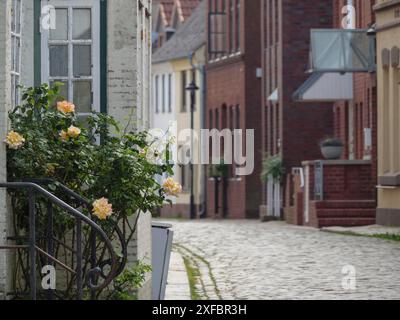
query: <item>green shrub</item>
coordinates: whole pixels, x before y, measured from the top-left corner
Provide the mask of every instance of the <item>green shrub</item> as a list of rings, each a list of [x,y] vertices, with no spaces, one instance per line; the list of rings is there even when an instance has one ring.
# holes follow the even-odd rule
[[[124,242],[129,243],[135,231],[135,224],[128,221],[131,216],[136,217],[142,212],[152,211],[162,206],[166,200],[166,192],[163,187],[154,177],[164,175],[173,175],[172,166],[164,161],[154,162],[147,157],[146,150],[151,150],[153,142],[145,132],[121,132],[118,124],[111,116],[94,112],[82,122],[75,112],[62,112],[56,102],[61,100],[58,84],[51,88],[45,84],[38,87],[26,89],[22,97],[22,105],[14,108],[9,114],[11,130],[24,138],[23,143],[17,144],[8,143],[7,158],[8,182],[37,178],[51,178],[65,185],[91,201],[105,197],[112,204],[113,214],[106,220],[98,221],[111,239],[116,239],[113,226],[118,223],[124,231]],[[15,235],[20,236],[26,234],[29,226],[26,195],[22,192],[11,191],[14,219]],[[55,207],[54,231],[58,239],[65,240],[69,234],[74,232],[75,220]],[[46,204],[40,198],[37,207],[37,218],[38,234],[45,232],[46,220]],[[27,274],[26,253],[19,252],[18,264],[16,274]],[[58,191],[56,184],[48,186],[54,194],[68,202],[63,193]],[[104,257],[104,247],[98,246],[99,255]],[[89,248],[85,247],[84,256],[89,257]],[[90,230],[86,227],[84,239],[87,239]],[[62,252],[59,242],[55,252]],[[163,152],[162,157],[168,157],[168,152]],[[45,243],[39,241],[39,245],[45,248]],[[91,214],[82,208],[84,214]],[[66,292],[65,297],[72,293]]]

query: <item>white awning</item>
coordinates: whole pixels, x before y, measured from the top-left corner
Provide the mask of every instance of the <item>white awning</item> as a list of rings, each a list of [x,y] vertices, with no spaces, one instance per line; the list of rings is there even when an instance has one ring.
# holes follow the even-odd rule
[[[267,100],[273,102],[278,102],[279,100],[279,93],[278,89],[275,89],[273,93],[269,96]]]
[[[350,73],[340,74],[342,73],[313,73],[311,77],[293,94],[293,100],[301,102],[330,102],[344,100],[352,100],[354,95],[353,92],[353,75]]]

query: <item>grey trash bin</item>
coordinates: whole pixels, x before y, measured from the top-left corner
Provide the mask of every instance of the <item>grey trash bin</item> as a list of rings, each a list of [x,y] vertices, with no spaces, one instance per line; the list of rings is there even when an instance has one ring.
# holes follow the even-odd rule
[[[172,247],[173,232],[171,229],[173,225],[165,223],[157,222],[152,222],[152,265],[153,269],[152,274],[152,300],[164,300],[168,274],[171,251]]]

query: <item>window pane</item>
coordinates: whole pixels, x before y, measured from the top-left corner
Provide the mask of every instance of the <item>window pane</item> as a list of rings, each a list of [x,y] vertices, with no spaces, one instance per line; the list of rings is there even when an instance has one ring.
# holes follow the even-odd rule
[[[50,76],[53,77],[60,76],[67,77],[68,75],[68,46],[62,45],[50,45],[49,47],[50,65]]]
[[[16,37],[12,37],[11,40],[12,41],[11,46],[11,70],[14,71],[15,71],[15,65],[16,67],[15,58],[15,49]]]
[[[15,89],[15,95],[14,102],[15,100],[15,105],[18,105],[19,103],[19,95],[20,91],[19,87],[20,83],[19,78],[18,76],[15,76],[15,81],[14,85]]]
[[[68,86],[68,82],[63,80],[52,80],[54,81],[50,81],[50,86],[53,86],[55,82],[63,83],[64,84],[59,87],[59,95],[61,97],[57,100],[69,100],[69,97],[68,92],[69,94]]]
[[[74,84],[74,98],[73,100],[78,112],[81,113],[90,113],[92,108],[91,104],[91,81],[75,81]]]
[[[73,51],[74,57],[74,75],[75,77],[84,76],[90,76],[91,74],[91,46],[89,45],[74,45]]]
[[[20,38],[16,37],[15,40],[15,72],[19,73],[20,71]]]
[[[74,9],[73,12],[73,39],[78,39],[80,40],[85,39],[83,40],[91,39],[91,10],[89,9]]]
[[[53,40],[68,40],[68,9],[56,9],[56,28],[55,30],[51,29],[50,32],[50,39]]]
[[[90,129],[88,121],[89,116],[85,115],[81,116],[83,115],[78,115],[78,124],[84,128],[88,130]]]
[[[15,76],[13,75],[11,75],[11,102],[12,106],[15,106]]]

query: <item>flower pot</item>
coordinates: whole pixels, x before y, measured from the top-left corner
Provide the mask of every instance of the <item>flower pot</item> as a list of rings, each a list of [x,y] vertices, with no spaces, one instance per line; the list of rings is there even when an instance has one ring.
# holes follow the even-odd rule
[[[344,147],[342,146],[322,146],[321,148],[321,152],[325,159],[330,160],[336,160],[341,158],[343,151]]]

